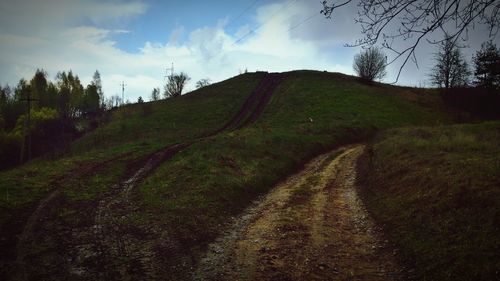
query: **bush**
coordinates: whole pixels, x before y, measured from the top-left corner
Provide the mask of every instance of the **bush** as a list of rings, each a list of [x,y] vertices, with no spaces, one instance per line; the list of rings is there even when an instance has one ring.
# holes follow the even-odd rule
[[[362,78],[367,80],[372,81],[376,79],[382,79],[386,74],[385,68],[387,63],[387,58],[383,52],[378,48],[373,47],[363,51],[359,54],[354,57],[354,63],[353,67],[358,76]]]

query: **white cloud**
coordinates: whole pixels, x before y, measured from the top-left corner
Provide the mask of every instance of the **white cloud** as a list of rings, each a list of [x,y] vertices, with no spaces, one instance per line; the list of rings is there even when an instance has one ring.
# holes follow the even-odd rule
[[[85,25],[64,25],[55,32],[38,34],[10,33],[0,28],[0,73],[1,83],[15,84],[21,77],[31,78],[37,68],[44,68],[53,78],[57,71],[70,70],[79,75],[83,83],[89,83],[96,68],[100,71],[103,82],[104,91],[107,96],[121,94],[120,84],[125,81],[125,98],[135,102],[140,95],[147,100],[153,88],[158,87],[163,88],[165,70],[173,61],[176,72],[183,71],[192,77],[187,89],[192,90],[196,81],[203,78],[209,78],[215,82],[237,75],[241,70],[287,71],[297,69],[311,69],[333,71],[352,74],[352,58],[359,49],[343,47],[343,44],[351,42],[360,36],[358,28],[353,25],[352,17],[343,13],[328,21],[322,16],[311,17],[319,7],[298,1],[290,5],[286,2],[263,5],[256,10],[253,23],[246,23],[235,27],[236,33],[232,34],[226,30],[227,18],[221,19],[213,24],[190,30],[179,24],[164,33],[164,42],[145,42],[138,52],[132,53],[120,49],[112,39],[113,34],[128,32],[123,30],[115,30]],[[97,22],[118,20],[142,14],[147,7],[141,2],[108,2],[86,7],[83,1],[76,1],[65,9],[80,9],[85,12],[79,15]],[[402,73],[401,82],[412,81],[413,85],[425,80],[428,65],[432,62],[428,50],[419,50],[419,56],[423,58],[420,72],[411,66]],[[95,12],[96,6],[109,11],[115,4],[119,11],[107,14]],[[389,67],[390,76],[385,80],[391,82],[398,70],[396,65]],[[63,18],[67,18],[75,12],[69,12]]]
[[[251,26],[243,25],[237,35],[228,34],[224,29],[227,24],[227,19],[221,19],[212,26],[201,27],[189,32],[186,40],[181,43],[179,39],[186,31],[183,26],[178,25],[164,37],[169,42],[145,42],[143,47],[136,53],[130,53],[119,49],[111,38],[113,33],[126,31],[85,26],[67,27],[50,34],[22,36],[14,36],[0,30],[0,38],[4,43],[0,47],[1,54],[8,54],[11,59],[1,56],[2,65],[0,75],[5,82],[14,83],[21,77],[31,78],[37,68],[44,68],[53,78],[57,71],[71,70],[80,76],[83,83],[89,83],[92,75],[97,68],[101,72],[105,94],[109,96],[117,94],[121,95],[120,83],[125,82],[126,86],[125,91],[126,99],[136,102],[138,95],[147,98],[154,87],[162,87],[166,68],[174,61],[175,71],[183,71],[192,77],[188,90],[193,89],[196,81],[203,78],[209,78],[214,82],[222,80],[238,74],[238,70],[249,70],[286,71],[296,69],[317,69],[333,71],[350,72],[350,65],[343,65],[316,46],[311,38],[303,38],[288,31],[293,22],[292,15],[301,16],[310,10],[301,11],[301,6],[289,7],[282,13],[277,13],[285,7],[285,3],[261,6],[257,11],[255,21],[262,27],[236,44],[234,43]],[[82,1],[77,1],[65,7],[66,11],[65,18],[71,17],[72,12],[75,8],[95,22],[133,16],[144,11],[145,7],[138,2],[125,3],[111,2],[95,6],[85,6]],[[97,7],[106,11],[111,11],[112,4],[117,5],[120,11],[112,14],[96,12]]]
[[[235,26],[231,23],[236,33],[228,33],[228,23],[227,18],[190,31],[180,23],[160,37],[165,38],[163,42],[145,42],[138,52],[132,53],[120,49],[112,39],[113,34],[128,32],[124,30],[113,30],[105,28],[103,22],[120,21],[141,15],[146,11],[147,5],[140,1],[109,1],[85,0],[67,1],[57,0],[39,1],[20,0],[18,5],[0,4],[0,83],[15,84],[21,77],[31,78],[37,68],[44,68],[52,78],[59,71],[70,70],[79,75],[83,83],[89,83],[92,75],[97,68],[101,73],[105,95],[121,94],[120,83],[126,82],[126,99],[136,102],[138,95],[147,98],[154,87],[162,87],[166,69],[174,61],[175,71],[183,71],[192,77],[188,90],[193,89],[196,81],[203,78],[209,78],[214,82],[236,75],[241,70],[287,71],[297,69],[312,69],[334,71],[352,74],[352,58],[359,49],[342,47],[344,43],[351,43],[360,36],[359,27],[353,23],[352,15],[355,7],[349,7],[336,13],[331,21],[320,15],[311,17],[319,12],[319,5],[298,1],[262,5],[256,11],[252,22]],[[432,60],[430,48],[421,48],[418,54],[421,65],[420,71],[411,66],[405,69],[400,80],[404,84],[417,84],[425,79]],[[390,74],[386,81],[392,82],[398,69],[396,64],[389,67]],[[60,12],[48,11],[57,6]],[[26,24],[13,27],[13,22]],[[84,25],[91,21],[95,26]]]
[[[99,24],[124,20],[141,15],[147,10],[148,6],[141,1],[110,1],[88,0],[46,0],[42,1],[24,0],[18,0],[14,1],[0,1],[0,30],[6,32],[14,32],[17,34],[51,34],[60,27],[69,25],[80,24],[84,21],[89,21],[95,24]]]

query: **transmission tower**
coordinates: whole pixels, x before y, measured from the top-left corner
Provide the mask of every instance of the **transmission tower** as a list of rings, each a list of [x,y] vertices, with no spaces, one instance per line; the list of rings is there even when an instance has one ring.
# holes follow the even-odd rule
[[[123,81],[120,85],[122,89],[122,107],[124,103],[124,91],[126,84],[125,85]]]
[[[167,75],[164,77],[166,78],[168,77],[168,72],[170,69],[171,75],[172,77],[174,74],[174,64],[172,61],[171,68],[166,68],[166,73]]]

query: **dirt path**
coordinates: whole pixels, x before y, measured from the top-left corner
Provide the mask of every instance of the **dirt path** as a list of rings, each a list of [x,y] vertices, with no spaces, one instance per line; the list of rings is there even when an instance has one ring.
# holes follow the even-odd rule
[[[58,239],[63,238],[60,244],[64,244],[66,253],[61,253],[67,261],[64,266],[59,264],[60,269],[67,270],[69,275],[81,279],[98,280],[130,280],[139,279],[143,280],[164,279],[156,274],[156,270],[162,266],[156,263],[156,252],[153,248],[172,243],[167,237],[167,231],[154,226],[142,227],[132,227],[129,222],[139,209],[129,195],[137,185],[141,181],[163,162],[168,160],[181,150],[191,145],[193,142],[171,146],[153,154],[135,171],[130,171],[123,181],[111,187],[105,195],[99,199],[92,213],[84,214],[88,216],[93,216],[93,223],[77,229],[64,229],[61,233],[57,233]],[[250,125],[256,121],[263,111],[276,87],[280,82],[282,78],[281,74],[270,73],[265,75],[260,83],[250,95],[240,109],[231,119],[217,130],[194,141],[200,141],[224,131],[239,129]],[[45,224],[41,219],[50,220],[55,219],[46,217],[49,212],[47,207],[60,197],[60,190],[56,189],[40,202],[36,209],[29,218],[17,243],[17,279],[24,280],[29,279],[30,263],[26,257],[33,246],[39,242],[33,233],[35,228]],[[45,235],[37,235],[43,239]],[[44,257],[38,257],[43,261]]]
[[[212,244],[193,275],[193,280],[400,280],[402,275],[393,253],[381,237],[381,233],[367,213],[358,197],[355,184],[356,172],[355,165],[357,158],[363,151],[364,146],[352,146],[319,156],[306,165],[305,169],[275,187],[265,198],[258,202],[241,217],[235,220],[234,225],[225,235]]]

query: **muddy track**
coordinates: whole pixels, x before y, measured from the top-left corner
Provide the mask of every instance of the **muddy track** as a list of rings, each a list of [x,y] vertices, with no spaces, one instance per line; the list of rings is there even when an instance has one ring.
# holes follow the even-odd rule
[[[146,280],[163,279],[158,277],[158,268],[162,268],[160,264],[155,264],[157,252],[155,249],[161,248],[163,243],[170,244],[172,241],[155,241],[144,237],[157,237],[162,230],[152,226],[147,229],[124,229],[123,227],[130,216],[139,209],[128,197],[131,190],[160,164],[174,156],[179,151],[193,144],[195,142],[173,146],[157,153],[144,166],[128,179],[111,189],[112,193],[100,201],[96,212],[94,230],[95,252],[90,257],[99,259],[101,264],[105,264],[107,268],[102,272],[115,272],[111,275],[101,276],[108,280],[112,278],[116,280],[133,279],[141,279]],[[237,114],[227,123],[219,129],[208,135],[196,141],[200,141],[224,131],[239,129],[254,123],[263,111],[280,79],[281,74],[267,74],[247,99]],[[83,246],[84,250],[75,260],[86,260],[81,258],[82,254],[89,257],[89,248]],[[84,273],[90,270],[78,265],[73,272]]]
[[[366,211],[357,195],[355,162],[363,150],[363,146],[353,146],[319,156],[306,165],[305,169],[276,186],[270,193],[247,210],[241,217],[236,219],[231,229],[209,246],[208,250],[192,277],[192,280],[403,280],[402,268],[398,266],[394,252],[384,239],[382,234]]]
[[[268,73],[261,81],[252,93],[248,97],[238,112],[224,125],[213,134],[213,135],[223,131],[240,129],[254,123],[262,113],[276,87],[283,79],[283,74],[279,73]]]
[[[58,187],[62,185],[71,178],[82,178],[94,173],[111,162],[127,157],[130,154],[122,154],[102,162],[94,164],[81,166],[73,170],[66,175],[55,178],[51,181],[50,185],[55,187],[46,197],[42,199],[27,220],[22,231],[19,235],[18,241],[16,247],[16,265],[17,269],[16,272],[19,273],[18,279],[23,280],[27,280],[26,271],[27,273],[26,266],[25,257],[29,247],[32,243],[33,237],[33,230],[42,218],[46,207],[48,206],[60,195],[61,191]]]
[[[196,142],[200,141],[224,131],[239,129],[250,125],[256,121],[269,101],[273,91],[281,80],[281,74],[266,74],[255,90],[251,93],[239,111],[225,124],[219,129],[192,142],[170,146],[151,155],[137,171],[133,171],[122,181],[114,186],[98,201],[94,211],[94,224],[83,229],[69,230],[63,235],[67,249],[68,263],[65,267],[71,276],[79,279],[108,280],[157,279],[155,268],[161,266],[154,263],[156,253],[155,248],[171,243],[153,238],[166,235],[166,231],[154,227],[130,229],[127,223],[139,208],[129,198],[129,194],[138,184],[161,164],[171,158],[178,152]],[[34,243],[33,229],[39,224],[47,211],[47,206],[60,195],[60,189],[56,189],[45,198],[41,200],[38,206],[28,220],[18,241],[17,250],[18,280],[28,280],[25,269],[28,265],[25,259],[27,249]]]
[[[107,195],[99,201],[94,219],[95,223],[92,227],[94,245],[90,247],[80,247],[74,258],[83,263],[72,266],[72,272],[78,275],[83,275],[89,272],[91,276],[98,276],[107,280],[124,280],[136,276],[138,271],[141,279],[148,280],[155,278],[154,249],[155,243],[144,242],[144,235],[154,235],[153,230],[130,229],[127,219],[139,209],[129,197],[130,193],[135,186],[162,163],[168,160],[181,150],[189,146],[189,144],[177,144],[156,153],[138,170],[124,181],[110,188]],[[102,267],[98,267],[101,273],[94,272],[95,268],[88,268],[84,264],[88,258],[97,259]]]

